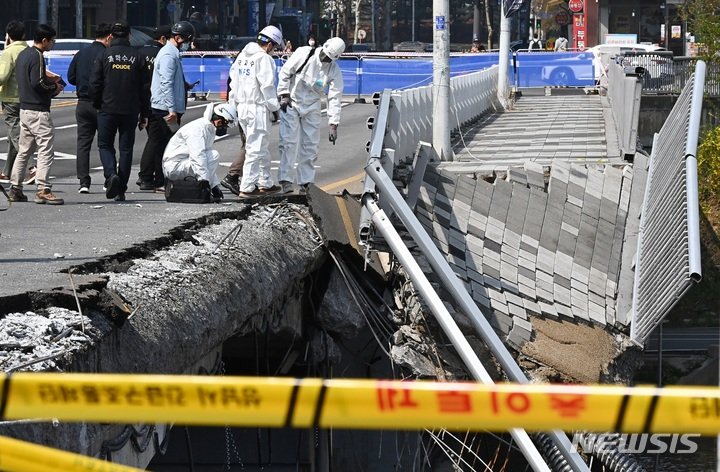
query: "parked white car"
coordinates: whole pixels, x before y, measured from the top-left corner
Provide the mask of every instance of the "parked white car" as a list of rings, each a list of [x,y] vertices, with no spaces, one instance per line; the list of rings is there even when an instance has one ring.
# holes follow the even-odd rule
[[[663,47],[651,44],[625,44],[621,45],[609,44],[600,44],[587,49],[594,57],[595,79],[600,80],[607,70],[609,63],[619,55],[623,55],[624,59],[621,65],[625,67],[635,67],[637,73],[643,74],[643,81],[645,85],[667,82],[671,84],[674,79],[672,53]]]

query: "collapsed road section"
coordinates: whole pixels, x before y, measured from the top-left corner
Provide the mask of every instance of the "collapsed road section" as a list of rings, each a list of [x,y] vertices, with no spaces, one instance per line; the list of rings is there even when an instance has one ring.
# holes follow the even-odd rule
[[[90,263],[71,268],[67,285],[4,299],[0,316],[0,367],[6,372],[30,371],[334,377],[467,379],[466,370],[396,262],[380,266],[376,253],[365,253],[355,239],[360,204],[351,197],[330,196],[314,189],[306,200],[268,199],[254,205],[187,221],[159,237]],[[219,465],[296,470],[297,465],[320,471],[331,465],[339,470],[382,470],[402,466],[436,471],[462,458],[471,470],[484,470],[484,464],[525,466],[522,457],[504,436],[453,434],[445,431],[401,432],[193,428],[159,425],[107,425],[32,419],[0,423],[0,434],[134,466],[165,471],[188,463],[203,471]],[[468,339],[496,380],[503,380],[493,359],[464,322]]]

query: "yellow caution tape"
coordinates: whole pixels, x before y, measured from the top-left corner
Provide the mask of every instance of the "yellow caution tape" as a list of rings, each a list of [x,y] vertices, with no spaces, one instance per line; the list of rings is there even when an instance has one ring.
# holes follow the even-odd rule
[[[79,472],[126,472],[143,470],[80,455],[5,437],[0,437],[0,470],[7,472],[45,472],[51,470],[56,471]]]
[[[68,421],[131,423],[138,422],[162,422],[193,425],[221,425],[306,428],[310,426],[370,429],[412,429],[435,428],[505,431],[511,428],[522,428],[532,431],[553,429],[599,431],[674,433],[684,432],[709,435],[720,434],[720,388],[666,388],[572,385],[540,385],[414,382],[374,380],[320,379],[96,374],[41,374],[19,373],[5,379],[0,396],[0,419],[18,419],[32,417],[50,417]]]

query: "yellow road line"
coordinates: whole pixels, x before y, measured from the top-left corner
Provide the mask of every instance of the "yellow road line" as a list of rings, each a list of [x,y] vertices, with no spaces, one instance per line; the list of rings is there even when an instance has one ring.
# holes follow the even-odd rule
[[[349,214],[347,208],[347,203],[342,196],[336,195],[335,198],[347,235],[349,241],[351,245],[356,251],[361,252],[357,242],[357,238],[354,232],[354,228]]]
[[[360,182],[365,175],[364,171],[355,175],[339,181],[333,182],[319,188],[328,193],[331,193],[342,188],[346,185],[352,183]]]

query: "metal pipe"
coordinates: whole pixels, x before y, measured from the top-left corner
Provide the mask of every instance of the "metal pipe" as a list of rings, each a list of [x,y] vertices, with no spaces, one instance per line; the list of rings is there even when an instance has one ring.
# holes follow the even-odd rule
[[[506,374],[512,381],[525,384],[529,381],[506,347],[495,332],[437,247],[433,243],[386,173],[382,168],[380,160],[371,158],[365,168],[366,173],[370,176],[383,196],[383,200],[389,203],[424,254],[450,294],[459,305],[461,309],[470,319],[483,340],[501,365]],[[562,431],[552,431],[547,433],[553,440],[575,472],[590,472],[588,467]]]
[[[406,270],[415,287],[423,298],[474,378],[484,384],[493,384],[494,382],[476,354],[426,277],[415,259],[406,246],[383,210],[381,210],[372,196],[367,193],[363,198],[363,207],[367,209],[371,215],[374,226],[382,235],[398,259]],[[550,469],[524,429],[511,429],[510,433],[518,444],[528,462],[536,472],[545,471],[550,472]]]
[[[695,75],[691,105],[685,153],[687,200],[689,267],[690,278],[698,283],[702,277],[699,226],[699,205],[697,171],[697,146],[699,135],[706,68],[705,61],[698,61],[695,70]]]

